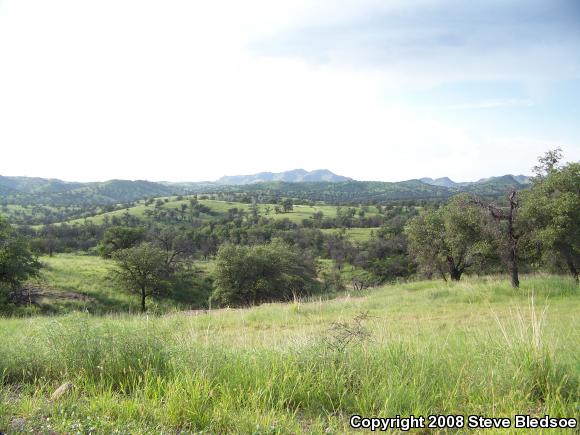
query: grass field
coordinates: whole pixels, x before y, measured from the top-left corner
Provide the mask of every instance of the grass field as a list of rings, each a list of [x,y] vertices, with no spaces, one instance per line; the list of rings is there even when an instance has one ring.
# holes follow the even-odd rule
[[[580,369],[578,355],[580,341],[579,292],[568,278],[523,276],[521,290],[513,291],[506,280],[498,278],[468,278],[459,283],[421,282],[391,286],[329,300],[296,301],[288,304],[270,304],[246,310],[221,310],[199,315],[178,312],[161,316],[124,315],[96,316],[79,313],[62,316],[24,319],[0,319],[0,431],[46,433],[349,433],[349,415],[378,416],[445,414],[455,413],[513,417],[516,413],[578,417]],[[74,387],[60,398],[50,399],[57,386],[70,381]]]
[[[52,257],[44,256],[40,258],[43,265],[40,277],[28,283],[34,290],[29,304],[16,307],[9,313],[13,315],[26,315],[65,314],[72,311],[84,311],[98,315],[122,313],[139,313],[140,309],[138,297],[121,289],[119,285],[113,280],[112,273],[114,266],[113,262],[99,256],[76,254],[59,254]],[[148,299],[148,312],[155,314],[161,314],[178,309],[193,309],[206,306],[209,293],[208,285],[203,279],[211,276],[215,267],[215,260],[195,260],[194,268],[199,279],[194,281],[195,288],[188,287],[180,290],[178,294],[174,293],[165,298]],[[362,270],[345,263],[341,272],[345,285],[349,286],[353,278],[366,273]],[[333,260],[320,259],[318,263],[321,272],[332,270]]]
[[[97,256],[74,254],[60,254],[53,257],[44,256],[40,258],[44,266],[38,279],[30,283],[32,287],[41,290],[33,295],[33,302],[27,306],[18,307],[16,314],[63,314],[72,311],[86,311],[93,314],[106,314],[140,312],[139,300],[135,295],[122,290],[112,277],[113,262]],[[151,299],[148,303],[148,310],[153,313],[161,313],[176,309],[187,309],[194,305],[207,301],[207,288],[200,289],[186,288],[164,299]],[[211,262],[199,262],[199,275],[208,274],[212,267]]]
[[[40,258],[43,265],[40,277],[31,281],[30,285],[39,291],[32,294],[30,304],[16,307],[11,314],[16,315],[24,315],[65,314],[72,311],[84,311],[98,315],[122,313],[140,313],[140,307],[138,297],[121,289],[111,276],[114,266],[113,262],[98,256],[77,254],[59,254],[52,257],[44,256]],[[172,294],[165,298],[149,299],[147,304],[149,313],[161,314],[178,309],[185,310],[207,305],[208,291],[207,284],[203,285],[202,277],[210,277],[215,267],[215,260],[197,260],[194,267],[201,280],[195,280],[199,287],[182,289],[179,294]],[[350,286],[351,279],[366,272],[347,264],[340,271],[346,285]],[[318,261],[320,270],[328,272],[332,269],[332,260],[322,259]]]
[[[318,205],[314,206],[300,205],[295,205],[292,212],[275,214],[274,209],[274,205],[262,204],[259,207],[262,214],[275,219],[282,219],[287,218],[293,222],[297,223],[301,223],[303,219],[309,219],[317,212],[321,211],[325,217],[336,217],[337,207],[330,205]],[[100,225],[105,216],[114,217],[112,216],[122,217],[124,213],[128,210],[129,214],[141,218],[145,218],[145,210],[154,208],[154,205],[147,206],[141,201],[136,205],[128,209],[117,210],[97,215],[86,219]],[[251,206],[247,203],[213,200],[199,200],[199,203],[208,206],[217,216],[226,214],[229,209],[236,208],[248,211]],[[189,204],[189,199],[177,200],[173,197],[170,197],[168,202],[163,204],[162,208],[170,208],[179,209],[182,204]],[[368,215],[375,215],[377,211],[375,207],[368,207]],[[72,224],[77,223],[82,223],[85,219],[76,219],[68,222]],[[266,215],[266,208],[270,207],[270,212]],[[211,216],[200,215],[208,220]]]
[[[349,240],[357,242],[362,242],[370,239],[372,233],[377,231],[379,228],[348,228],[344,229],[345,235]],[[344,230],[336,229],[323,229],[322,231],[327,234],[339,234]]]

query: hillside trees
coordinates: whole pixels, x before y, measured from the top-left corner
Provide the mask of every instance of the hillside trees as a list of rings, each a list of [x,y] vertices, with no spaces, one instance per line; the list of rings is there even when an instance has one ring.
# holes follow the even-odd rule
[[[316,280],[316,266],[313,259],[295,247],[290,246],[279,240],[275,240],[268,244],[245,246],[226,244],[219,249],[216,261],[215,278],[215,289],[211,298],[222,305],[245,306],[271,301],[289,300],[295,295],[304,295],[312,293],[318,289],[318,284]]]
[[[30,277],[36,276],[40,269],[41,265],[31,250],[27,239],[15,231],[9,223],[0,216],[0,291],[3,288],[14,288]]]
[[[116,251],[133,247],[145,240],[145,229],[139,227],[115,226],[107,229],[104,233],[98,247],[99,251],[104,258],[109,258]]]
[[[338,234],[331,234],[326,236],[324,246],[326,257],[332,259],[339,272],[348,260],[354,258],[356,249],[352,242],[346,238],[345,230],[341,230]]]
[[[369,272],[378,279],[379,282],[392,281],[398,278],[404,278],[414,273],[414,264],[408,254],[407,239],[403,233],[402,229],[399,231],[395,228],[385,225],[375,232],[372,233],[370,239],[359,244],[358,252],[352,263],[361,267]]]
[[[530,189],[523,193],[523,201],[522,214],[529,223],[531,230],[531,237],[541,248],[544,258],[551,256],[559,257],[563,260],[575,281],[579,283],[580,255],[580,163],[570,163],[563,166],[558,165],[561,158],[560,149],[548,152],[539,159],[539,165],[535,167],[536,176]]]
[[[87,250],[96,246],[104,231],[104,226],[96,225],[89,221],[80,223],[70,224],[64,223],[57,225],[46,225],[37,229],[23,226],[19,227],[19,232],[31,237],[31,245],[34,251],[52,256],[54,253],[63,252],[72,252],[82,250]]]
[[[452,280],[458,281],[466,270],[489,255],[491,248],[491,241],[485,239],[485,228],[488,223],[485,214],[464,195],[458,195],[450,200],[446,206],[436,210],[429,210],[409,221],[405,229],[409,242],[409,249],[422,270],[428,275],[438,272],[445,280],[447,272]]]

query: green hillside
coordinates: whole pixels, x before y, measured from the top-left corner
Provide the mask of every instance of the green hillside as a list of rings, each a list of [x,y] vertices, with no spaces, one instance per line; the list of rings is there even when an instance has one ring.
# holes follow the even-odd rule
[[[83,187],[83,183],[73,182],[66,182],[56,179],[47,179],[35,177],[6,177],[0,176],[0,185],[3,186],[8,187],[16,191],[27,194],[47,194],[64,192]]]
[[[429,185],[418,180],[410,180],[401,182],[392,182],[350,181],[334,183],[326,182],[310,182],[298,183],[276,182],[266,182],[240,186],[224,186],[223,190],[227,192],[247,192],[251,194],[259,194],[274,197],[287,197],[308,200],[322,201],[332,203],[366,203],[393,200],[445,198],[453,194],[452,190],[442,187]]]
[[[5,203],[15,203],[25,205],[53,205],[57,206],[76,205],[97,205],[114,204],[130,202],[149,197],[158,197],[183,192],[182,189],[148,181],[111,180],[106,182],[88,183],[67,183],[57,180],[20,177],[0,177],[0,202]]]
[[[141,180],[133,181],[123,180],[89,183],[70,183],[59,180],[22,177],[0,177],[0,203],[7,204],[64,206],[71,205],[98,206],[126,203],[148,198],[190,193],[231,194],[259,196],[270,202],[282,198],[291,198],[303,201],[320,201],[333,204],[385,203],[391,201],[418,200],[443,200],[461,191],[466,191],[482,196],[503,196],[509,190],[526,188],[511,175],[501,176],[462,186],[447,187],[428,184],[419,180],[411,180],[399,182],[354,181],[330,182],[286,182],[278,181],[254,183],[241,186],[237,185],[224,185],[213,183],[160,183]]]
[[[259,204],[258,207],[262,215],[275,219],[288,219],[295,223],[300,223],[305,219],[309,219],[313,217],[315,213],[322,212],[324,217],[336,217],[337,213],[337,206],[329,205],[294,205],[292,211],[283,213],[274,212],[275,204]],[[86,221],[91,221],[97,224],[101,224],[106,217],[111,218],[114,216],[120,218],[127,213],[143,219],[147,219],[145,211],[154,209],[154,204],[149,205],[145,205],[144,201],[140,201],[137,205],[129,208],[103,213],[84,219],[75,219],[68,222],[72,224]],[[251,204],[231,201],[213,200],[209,199],[205,200],[197,200],[202,205],[206,206],[211,210],[211,214],[202,213],[199,217],[202,219],[210,219],[224,215],[231,209],[235,208],[248,212]],[[160,208],[168,210],[179,210],[182,204],[189,204],[189,199],[185,199],[177,200],[176,197],[157,198],[164,201]],[[371,206],[366,209],[369,216],[377,214],[377,208]]]
[[[512,190],[520,190],[526,187],[526,184],[522,184],[512,174],[499,177],[493,177],[461,188],[462,189],[480,196],[494,196],[500,194],[505,194]]]

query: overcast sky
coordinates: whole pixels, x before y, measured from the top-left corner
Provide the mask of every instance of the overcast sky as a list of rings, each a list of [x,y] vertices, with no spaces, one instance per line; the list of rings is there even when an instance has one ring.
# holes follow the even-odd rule
[[[580,0],[465,1],[461,0],[311,0],[157,0],[0,0],[0,173],[84,181],[116,178],[182,181],[213,180],[221,176],[266,171],[325,168],[356,179],[393,181],[430,176],[447,176],[460,181],[508,173],[529,173],[539,153],[561,145],[568,160],[580,160]]]

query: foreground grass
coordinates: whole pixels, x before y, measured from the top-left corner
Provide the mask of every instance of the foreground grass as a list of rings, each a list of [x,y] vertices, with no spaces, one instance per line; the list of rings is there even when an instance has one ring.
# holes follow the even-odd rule
[[[222,310],[196,316],[179,313],[156,317],[122,315],[97,317],[84,314],[28,319],[0,319],[0,430],[70,433],[186,433],[202,431],[213,433],[348,433],[348,417],[354,413],[369,416],[421,415],[451,413],[512,417],[518,413],[578,417],[580,367],[577,350],[580,343],[579,294],[569,280],[553,277],[526,277],[521,290],[515,293],[504,279],[468,279],[460,283],[422,282],[388,287],[333,300],[271,304],[247,310]],[[66,381],[74,383],[73,391],[58,400],[49,400],[51,393]],[[350,344],[340,338],[338,322],[356,332]],[[369,313],[358,331],[353,319],[362,312]]]

